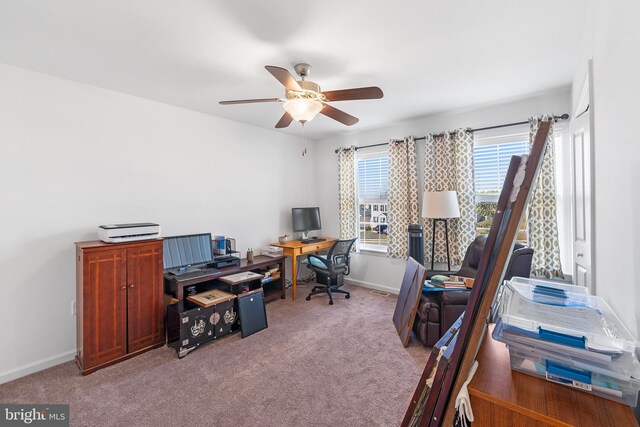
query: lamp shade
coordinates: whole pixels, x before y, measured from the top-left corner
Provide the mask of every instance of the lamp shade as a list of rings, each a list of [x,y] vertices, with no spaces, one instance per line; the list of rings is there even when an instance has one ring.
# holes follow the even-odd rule
[[[297,98],[288,100],[284,103],[283,107],[295,120],[303,123],[311,120],[323,109],[323,105],[320,101],[313,99]]]
[[[443,191],[435,192],[425,191],[424,193],[422,209],[422,218],[460,218],[460,213],[456,191]]]

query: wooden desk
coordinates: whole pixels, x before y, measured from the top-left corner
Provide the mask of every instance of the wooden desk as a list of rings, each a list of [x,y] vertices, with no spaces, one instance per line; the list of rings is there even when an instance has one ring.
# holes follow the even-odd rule
[[[490,335],[492,327],[489,328],[477,357],[479,365],[473,379],[468,387],[475,420],[472,427],[493,426],[491,427],[514,426],[536,427],[541,426],[638,426],[629,406],[625,405],[525,374],[511,370],[508,351],[504,344],[493,340]]]
[[[291,257],[292,271],[292,297],[294,301],[296,298],[296,288],[297,266],[297,256],[330,249],[331,247],[337,239],[333,238],[326,238],[326,240],[307,244],[303,243],[299,240],[295,240],[283,243],[273,243],[272,246],[283,248],[283,255]]]

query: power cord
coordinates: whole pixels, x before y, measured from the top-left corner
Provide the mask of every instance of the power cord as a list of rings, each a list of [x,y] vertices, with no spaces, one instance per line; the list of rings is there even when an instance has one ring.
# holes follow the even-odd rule
[[[297,279],[297,286],[304,286],[309,283],[311,282],[315,282],[316,280],[316,276],[315,272],[310,272],[309,276],[299,279]],[[292,286],[292,282],[290,279],[286,279],[285,282],[285,288],[288,289]]]

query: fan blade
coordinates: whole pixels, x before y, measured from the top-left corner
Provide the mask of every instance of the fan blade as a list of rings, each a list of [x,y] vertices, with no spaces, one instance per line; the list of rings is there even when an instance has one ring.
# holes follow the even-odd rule
[[[331,106],[325,103],[324,106],[320,113],[325,115],[346,125],[349,126],[356,124],[359,120],[359,119]]]
[[[264,67],[286,88],[290,90],[301,91],[303,90],[295,79],[289,72],[289,71],[283,68],[275,66],[270,66],[268,65]]]
[[[265,99],[256,99],[236,100],[220,101],[219,104],[224,105],[242,104],[249,103],[259,103],[276,102],[280,102],[282,101],[278,98],[269,98]]]
[[[327,99],[327,101],[342,101],[351,100],[374,99],[379,99],[383,97],[383,91],[378,87],[364,87],[362,88],[358,88],[339,90],[323,92]]]
[[[288,127],[293,120],[293,117],[287,112],[285,112],[279,121],[276,125],[275,128],[283,128]]]

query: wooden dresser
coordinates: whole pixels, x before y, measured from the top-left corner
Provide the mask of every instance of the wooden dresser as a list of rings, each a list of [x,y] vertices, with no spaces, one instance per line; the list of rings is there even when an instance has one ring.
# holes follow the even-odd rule
[[[163,303],[163,273],[162,240],[145,241],[119,244],[110,244],[99,241],[81,242],[76,243],[77,353],[76,360],[84,376],[97,370],[164,344],[165,338]]]
[[[492,339],[490,335],[492,327],[489,328],[477,357],[479,365],[474,377],[468,387],[475,420],[471,427],[489,426],[493,427],[512,426],[534,427],[541,426],[576,426],[585,427],[592,426],[603,427],[607,426],[630,427],[638,425],[630,407],[619,403],[535,377],[511,370],[508,351],[505,345]]]

